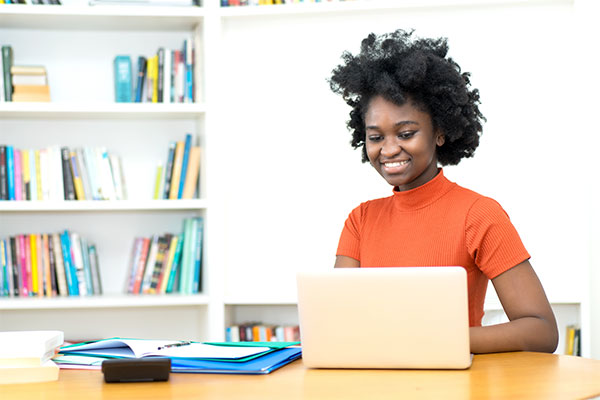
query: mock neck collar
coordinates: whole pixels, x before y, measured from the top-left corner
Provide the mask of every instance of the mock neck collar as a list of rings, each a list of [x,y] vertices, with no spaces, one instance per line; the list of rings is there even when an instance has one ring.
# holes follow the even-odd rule
[[[393,193],[395,206],[401,211],[410,211],[425,207],[434,202],[448,192],[455,184],[451,182],[445,177],[441,168],[440,167],[438,174],[432,179],[426,183],[416,188],[405,191],[397,191],[397,187],[394,187]]]

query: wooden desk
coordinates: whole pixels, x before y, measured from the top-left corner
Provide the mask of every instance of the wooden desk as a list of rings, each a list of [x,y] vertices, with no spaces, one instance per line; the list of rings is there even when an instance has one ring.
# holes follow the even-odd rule
[[[483,399],[489,398],[526,399],[579,399],[600,395],[600,361],[576,357],[524,352],[475,356],[472,367],[464,371],[367,370],[307,370],[300,360],[264,376],[196,374],[171,374],[170,382],[111,384],[104,384],[101,371],[61,370],[58,381],[45,383],[16,385],[0,385],[0,400],[37,399],[53,400],[136,399],[261,399],[384,399],[388,398]]]

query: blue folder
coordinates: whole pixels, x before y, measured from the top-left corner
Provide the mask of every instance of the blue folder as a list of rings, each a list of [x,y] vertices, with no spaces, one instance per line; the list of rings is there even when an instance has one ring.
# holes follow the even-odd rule
[[[264,355],[245,362],[231,362],[191,359],[172,359],[172,372],[185,373],[214,373],[237,374],[267,374],[301,357],[301,347],[288,347],[268,353]]]

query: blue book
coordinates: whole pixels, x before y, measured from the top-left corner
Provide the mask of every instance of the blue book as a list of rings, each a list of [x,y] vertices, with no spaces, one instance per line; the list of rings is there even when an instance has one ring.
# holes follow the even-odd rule
[[[91,268],[90,257],[90,253],[86,238],[80,238],[82,255],[84,270],[84,274],[87,293],[89,295],[95,294],[93,285]]]
[[[14,154],[14,150],[13,146],[7,145],[6,148],[6,161],[7,167],[6,171],[7,175],[8,200],[16,200],[15,195],[15,175]]]
[[[177,198],[180,199],[182,198],[185,182],[187,167],[189,158],[189,154],[191,146],[191,142],[192,138],[190,133],[186,134],[184,147],[184,151],[182,160],[182,164],[180,178]]]
[[[172,175],[174,157],[176,145],[176,141],[171,141],[169,144],[167,163],[165,165],[164,186],[163,199],[169,199],[170,187]]]
[[[177,244],[175,252],[172,266],[166,289],[166,293],[172,293],[175,287],[177,273],[179,269],[181,257],[183,247],[184,235],[179,235]]]
[[[68,289],[69,296],[79,296],[79,285],[77,277],[74,263],[72,259],[71,252],[71,248],[70,237],[69,232],[65,230],[60,236],[63,256],[63,260],[64,266]]]
[[[143,89],[145,81],[147,66],[147,59],[142,56],[138,56],[138,66],[136,92],[135,98],[135,102],[138,103],[142,102]]]
[[[132,102],[132,65],[130,56],[120,55],[115,57],[114,64],[115,97],[116,102],[127,103]]]
[[[237,362],[219,361],[196,359],[172,359],[172,372],[185,373],[214,373],[237,374],[267,374],[291,362],[300,358],[302,352],[300,347],[288,347],[242,362]]]
[[[192,293],[197,293],[201,292],[202,281],[201,280],[202,255],[203,239],[203,228],[204,226],[202,217],[197,217],[196,232],[196,236],[194,244],[194,261],[193,276]]]

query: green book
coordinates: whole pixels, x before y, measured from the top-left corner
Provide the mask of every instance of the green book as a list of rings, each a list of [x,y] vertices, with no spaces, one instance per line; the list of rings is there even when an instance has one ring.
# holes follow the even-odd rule
[[[10,70],[13,63],[13,53],[11,45],[6,45],[2,47],[2,60],[4,81],[5,101],[12,101],[12,94],[13,90],[12,83],[12,78]]]

